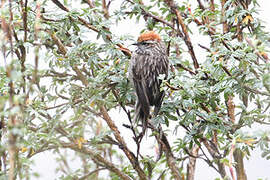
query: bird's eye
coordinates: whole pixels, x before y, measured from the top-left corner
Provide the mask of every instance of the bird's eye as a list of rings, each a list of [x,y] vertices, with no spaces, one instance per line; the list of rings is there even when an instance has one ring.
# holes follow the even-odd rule
[[[142,45],[148,45],[150,43],[145,42],[141,42]]]

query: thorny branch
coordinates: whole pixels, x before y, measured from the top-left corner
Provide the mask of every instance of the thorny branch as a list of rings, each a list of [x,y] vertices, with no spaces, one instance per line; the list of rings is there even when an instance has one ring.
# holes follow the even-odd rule
[[[172,12],[176,15],[178,22],[180,25],[182,29],[184,36],[183,38],[188,48],[190,54],[192,58],[195,70],[199,68],[199,64],[197,59],[195,55],[194,49],[190,38],[188,33],[186,25],[185,25],[182,17],[181,14],[178,9],[177,6],[173,0],[165,0],[165,2],[170,8]]]
[[[75,142],[74,138],[70,137],[68,133],[64,130],[64,127],[58,126],[58,127],[54,129],[60,134],[69,139],[70,143],[64,142],[65,141],[60,141],[61,147],[65,148],[69,148],[82,153],[89,155],[91,159],[95,162],[98,162],[98,164],[102,165],[102,166],[118,175],[121,179],[128,180],[130,180],[130,178],[119,170],[116,165],[110,162],[103,157],[99,154],[95,152],[90,149],[83,146],[79,147]],[[31,157],[39,153],[46,151],[47,150],[60,148],[59,147],[58,145],[51,145],[49,144],[51,143],[47,142],[39,149],[37,149],[34,153],[30,151],[28,157]],[[44,117],[48,118],[48,120],[51,120],[53,118],[48,115],[44,115]],[[31,128],[33,131],[37,131],[39,129],[35,127],[31,127]]]
[[[92,30],[98,33],[99,31],[99,30],[82,18],[78,16],[79,17],[77,17],[80,22],[84,25],[91,30]],[[130,57],[131,55],[131,54],[130,50],[124,47],[120,44],[115,44],[118,46],[119,50],[123,52],[125,55]],[[57,0],[52,0],[54,4],[55,4],[61,9],[67,12],[69,12],[69,9],[66,7],[61,3]],[[111,41],[111,38],[108,34],[106,37],[108,41]],[[103,27],[104,29],[108,29],[109,28]],[[75,20],[71,18],[74,22]],[[107,9],[107,6],[106,7]]]
[[[103,116],[103,118],[106,122],[110,128],[113,132],[116,139],[120,144],[119,148],[124,151],[124,152],[135,170],[137,171],[140,178],[140,179],[145,180],[147,180],[147,177],[145,173],[141,168],[137,158],[135,156],[128,148],[125,141],[124,140],[121,136],[119,131],[118,129],[110,117],[107,111],[104,106],[101,106],[100,109]]]
[[[157,22],[161,23],[165,26],[169,27],[184,39],[194,64],[195,71],[185,67],[181,64],[175,65],[183,69],[192,75],[196,75],[199,66],[188,32],[187,28],[183,21],[187,15],[179,11],[174,1],[164,0],[176,16],[178,25],[182,28],[175,28],[174,22],[168,22],[164,19],[149,12],[141,7],[144,16],[153,19]],[[148,177],[140,166],[138,159],[128,147],[117,127],[109,115],[108,111],[104,105],[100,105],[99,113],[89,107],[84,107],[83,110],[91,112],[98,117],[102,117],[113,132],[115,140],[109,137],[103,141],[106,143],[110,143],[119,147],[125,153],[133,167],[138,173],[141,179],[147,179]],[[189,152],[188,175],[188,179],[194,178],[194,171],[197,157],[199,148],[207,159],[203,159],[211,166],[224,177],[226,174],[224,165],[218,161],[222,156],[218,148],[216,134],[214,133],[213,143],[212,141],[202,138],[200,140],[213,158],[218,160],[217,164],[218,168],[215,167],[213,161],[209,159],[203,151],[201,147],[195,147]],[[56,127],[57,132],[66,137],[71,143],[61,142],[62,147],[71,149],[89,155],[93,161],[105,168],[116,174],[123,179],[131,179],[117,168],[117,165],[110,162],[90,149],[84,147],[80,148],[74,143],[74,139],[70,137],[63,127]],[[157,132],[156,139],[162,146],[166,156],[167,163],[175,179],[182,179],[177,166],[177,160],[173,154],[167,138],[162,130],[158,130],[150,127]],[[59,77],[74,76],[76,80],[80,80],[86,88],[89,83],[86,76],[90,76],[84,68],[73,66],[72,68],[76,75],[68,73],[59,73],[52,70],[48,76],[57,76]],[[20,41],[11,22],[13,17],[10,10],[10,23],[1,17],[1,27],[5,35],[6,39],[10,41],[11,45],[11,49],[13,49],[12,40],[13,37],[17,43]],[[28,18],[27,9],[28,1],[21,0],[20,3],[23,24],[22,28],[23,32],[23,42],[26,42],[29,35],[27,27],[27,16]],[[243,164],[243,155],[241,151],[236,149],[233,155],[237,163],[236,166],[237,175],[239,179],[246,179]],[[62,55],[67,56],[67,48],[52,30],[46,30]],[[21,62],[21,71],[24,75],[25,69],[26,49],[21,45],[13,50]],[[228,112],[227,113],[232,123],[235,123],[235,106],[233,100],[233,96],[229,96],[226,102]],[[10,137],[9,141],[10,145],[14,151],[10,153],[10,179],[14,179],[12,174],[14,174],[14,165],[17,149],[12,146],[14,143],[14,138]],[[100,30],[86,20],[80,17],[74,18],[70,17],[71,21],[75,22],[77,21],[89,29],[98,33]],[[38,40],[38,35],[40,31],[39,21],[44,18],[41,13],[39,4],[37,4],[35,31],[35,40]],[[127,115],[131,125],[129,128],[131,129],[136,140],[136,133],[132,125],[130,112],[125,107],[119,100],[117,94],[112,87],[112,90],[118,102]],[[110,18],[109,7],[112,1],[102,0],[102,7],[104,18],[106,19]],[[38,80],[38,61],[39,57],[37,51],[35,59],[35,70],[32,77],[33,84]],[[38,153],[46,150],[58,148],[58,146],[51,146],[46,143],[40,149],[36,150],[34,154],[29,154],[29,157]],[[244,89],[250,92],[261,95],[270,96],[269,93],[257,90],[243,85]],[[65,7],[59,0],[52,0],[52,2],[65,12],[70,12],[69,8]],[[211,19],[207,18],[201,22],[194,17],[194,22],[198,25],[210,24]],[[71,103],[63,103],[56,105],[44,108],[45,111],[55,109]],[[130,56],[131,52],[120,44],[116,44],[125,55]],[[97,168],[97,169],[85,175],[78,179],[85,179],[95,172],[105,169],[103,168]],[[211,113],[207,105],[201,102],[200,106],[206,113]],[[226,41],[222,40],[222,45],[232,52],[233,50]],[[232,77],[230,70],[222,64],[223,71],[229,76]],[[10,97],[14,96],[14,88],[12,82],[10,82]],[[257,56],[267,62],[268,58],[256,51]],[[203,11],[207,8],[200,0],[196,0]],[[210,0],[210,10],[215,11],[214,0]],[[85,1],[91,8],[95,8],[95,4],[90,0]],[[9,122],[13,123],[12,126],[17,121],[16,117],[10,116]],[[224,32],[227,32],[228,24],[222,20]],[[215,29],[209,27],[209,35],[215,35]],[[41,115],[45,118],[52,119],[49,114],[45,113]],[[55,93],[63,99],[68,100],[68,97]],[[175,88],[169,85],[167,86],[173,90],[181,90],[181,88]],[[210,52],[210,48],[199,45],[204,49]],[[24,82],[22,87],[25,93],[25,77],[23,77]],[[83,101],[82,99],[72,103],[74,105]],[[35,43],[36,47],[40,48],[41,43]],[[111,36],[107,34],[107,40],[111,41]],[[140,143],[136,142],[138,151],[140,148]],[[76,126],[76,123],[82,123],[79,121],[71,125],[70,127]],[[3,52],[5,58],[5,45],[3,45]],[[182,124],[184,128],[188,131],[190,127],[186,127]],[[248,44],[255,49],[248,39]],[[160,178],[166,171],[162,171]],[[1,128],[3,127],[2,118],[1,120]],[[241,29],[238,29],[238,33],[240,34]],[[223,9],[223,16],[225,11],[227,9]],[[227,1],[223,0],[223,5]],[[14,103],[10,99],[10,104]],[[132,3],[134,1],[126,0]],[[198,117],[205,120],[204,117]],[[35,129],[30,126],[29,129]],[[104,29],[109,30],[106,26]],[[244,3],[239,1],[242,5]],[[9,73],[10,69],[6,71]],[[111,88],[106,94],[110,92]],[[2,168],[1,163],[0,168]]]
[[[147,179],[147,177],[144,172],[141,168],[139,164],[138,160],[135,156],[128,148],[124,140],[121,136],[119,131],[114,123],[110,117],[107,111],[104,106],[101,106],[100,109],[103,118],[106,122],[110,128],[114,133],[116,139],[119,143],[121,148],[127,156],[135,170],[137,171],[139,176],[142,180]],[[88,86],[88,82],[85,77],[82,73],[80,69],[77,68],[79,67],[74,66],[73,69],[76,73],[78,77],[81,81],[86,87]],[[61,42],[55,35],[51,33],[51,35],[54,41],[59,48],[60,52],[62,52],[63,55],[66,55],[66,51],[67,52],[64,46]]]
[[[155,128],[152,124],[149,124],[152,130],[152,131],[158,133],[155,136],[156,139],[159,144],[162,148],[160,149],[164,150],[166,156],[166,160],[169,168],[171,170],[172,174],[176,180],[181,180],[181,175],[179,171],[179,167],[177,166],[176,159],[174,156],[168,140],[164,132],[163,132],[161,127],[157,128],[159,129]],[[158,153],[163,153],[161,152],[160,152]]]
[[[140,144],[138,136],[136,133],[135,129],[133,125],[132,120],[130,113],[119,99],[119,98],[115,90],[112,90],[113,93],[116,99],[120,105],[122,109],[123,109],[127,116],[130,124],[130,126],[122,125],[125,127],[127,127],[132,130],[133,136],[134,136],[133,139],[135,142],[137,146],[137,159],[139,154],[140,154]]]

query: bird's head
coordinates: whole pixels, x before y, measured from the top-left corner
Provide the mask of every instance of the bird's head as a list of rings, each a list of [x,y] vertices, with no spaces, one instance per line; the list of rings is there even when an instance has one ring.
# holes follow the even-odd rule
[[[137,43],[132,44],[134,45],[139,46],[145,46],[146,44],[146,46],[158,43],[162,40],[161,39],[159,35],[153,31],[147,31],[149,32],[145,32],[140,35],[137,40]]]

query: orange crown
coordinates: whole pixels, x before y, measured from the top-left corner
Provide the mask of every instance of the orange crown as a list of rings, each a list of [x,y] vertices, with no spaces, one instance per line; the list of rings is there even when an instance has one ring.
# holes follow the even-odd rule
[[[140,35],[137,41],[140,42],[150,40],[155,40],[159,42],[161,39],[159,35],[153,31],[147,31],[149,32],[145,32]]]

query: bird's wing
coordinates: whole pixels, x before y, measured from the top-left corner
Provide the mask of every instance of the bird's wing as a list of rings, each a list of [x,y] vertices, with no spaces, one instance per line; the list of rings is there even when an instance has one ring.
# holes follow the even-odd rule
[[[148,95],[147,85],[147,81],[146,79],[143,71],[145,63],[145,56],[138,54],[133,53],[135,54],[131,57],[130,68],[130,76],[133,82],[134,86],[138,99],[139,102],[138,102],[140,106],[142,111],[144,112],[145,116],[148,116],[150,112],[150,105]]]
[[[165,74],[166,77],[168,73],[168,56],[165,54],[156,55],[150,54],[142,54],[136,53],[132,56],[130,66],[131,70],[130,72],[135,88],[138,98],[141,104],[148,106],[153,105],[159,105],[163,95],[160,91],[160,85],[161,81],[158,78],[160,74]]]
[[[143,73],[142,73],[146,81],[147,87],[148,92],[147,92],[149,99],[150,105],[156,105],[160,104],[161,97],[163,93],[160,91],[160,87],[161,81],[159,78],[160,73],[161,74],[164,74],[167,78],[168,70],[168,59],[167,55],[160,54],[158,55],[152,55],[145,58],[148,58],[147,61],[143,67]]]

